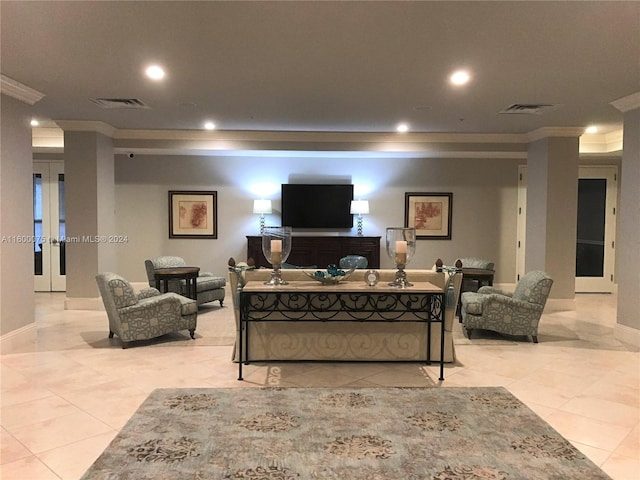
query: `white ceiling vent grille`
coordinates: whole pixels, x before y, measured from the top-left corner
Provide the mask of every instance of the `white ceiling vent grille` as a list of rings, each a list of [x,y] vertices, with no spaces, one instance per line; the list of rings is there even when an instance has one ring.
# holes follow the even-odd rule
[[[517,103],[510,105],[499,112],[501,114],[515,114],[536,115],[540,115],[557,109],[562,106],[558,104],[525,104]]]
[[[90,102],[91,101],[100,107],[106,109],[116,109],[120,108],[131,109],[145,109],[150,108],[141,101],[141,100],[133,98],[90,98]]]

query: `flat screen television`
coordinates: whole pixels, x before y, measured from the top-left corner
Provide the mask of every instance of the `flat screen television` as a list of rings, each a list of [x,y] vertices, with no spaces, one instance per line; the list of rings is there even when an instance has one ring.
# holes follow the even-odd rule
[[[353,199],[354,186],[350,184],[282,184],[281,193],[282,225],[297,228],[304,228],[345,229],[353,227],[353,216],[350,212],[350,204]]]

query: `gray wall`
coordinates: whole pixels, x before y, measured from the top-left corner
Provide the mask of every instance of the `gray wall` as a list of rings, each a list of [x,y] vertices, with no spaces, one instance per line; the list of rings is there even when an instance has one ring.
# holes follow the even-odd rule
[[[33,185],[33,168],[31,146],[30,106],[6,95],[1,95],[0,104],[1,113],[0,136],[0,211],[0,236],[3,240],[0,245],[0,335],[10,332],[33,323],[34,315],[33,242],[16,243],[18,238],[30,239],[33,234]]]
[[[296,178],[326,179],[330,180],[349,178],[356,187],[356,196],[369,200],[371,214],[364,218],[364,235],[384,235],[386,227],[404,225],[405,192],[453,192],[452,240],[420,240],[410,268],[431,267],[437,258],[442,258],[446,264],[452,264],[458,257],[475,256],[495,261],[497,283],[515,283],[517,184],[517,166],[525,160],[487,159],[445,159],[329,157],[248,157],[158,156],[136,155],[133,159],[117,154],[115,164],[116,234],[128,236],[128,242],[115,246],[117,271],[133,281],[145,281],[144,260],[155,256],[171,254],[182,256],[189,263],[220,275],[226,275],[227,258],[246,259],[246,235],[257,235],[259,230],[258,217],[252,214],[252,203],[255,198],[269,198],[273,200],[274,214],[267,217],[267,224],[280,225],[280,184]],[[168,239],[168,190],[214,190],[218,192],[218,240]],[[381,254],[382,268],[392,268],[383,246]],[[353,231],[339,233],[355,235],[355,225]],[[337,232],[318,232],[329,236]]]

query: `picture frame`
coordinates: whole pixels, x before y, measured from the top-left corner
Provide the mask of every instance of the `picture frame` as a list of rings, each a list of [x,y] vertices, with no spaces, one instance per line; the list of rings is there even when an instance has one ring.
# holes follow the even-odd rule
[[[444,240],[451,240],[452,210],[452,193],[441,193],[407,192],[405,195],[405,227],[412,227],[416,229],[416,238],[421,239]]]
[[[217,239],[217,191],[169,191],[169,238],[213,239]]]

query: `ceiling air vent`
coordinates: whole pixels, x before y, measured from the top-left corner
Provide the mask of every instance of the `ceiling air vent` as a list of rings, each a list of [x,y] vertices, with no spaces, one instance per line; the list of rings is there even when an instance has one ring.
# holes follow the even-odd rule
[[[133,98],[90,98],[91,101],[100,107],[106,109],[115,109],[119,108],[132,109],[145,109],[150,108],[141,101],[141,100]]]
[[[518,114],[535,115],[539,115],[555,110],[561,106],[557,104],[525,104],[517,103],[508,106],[499,112],[501,114]]]

